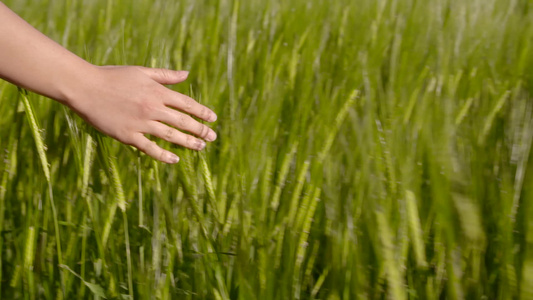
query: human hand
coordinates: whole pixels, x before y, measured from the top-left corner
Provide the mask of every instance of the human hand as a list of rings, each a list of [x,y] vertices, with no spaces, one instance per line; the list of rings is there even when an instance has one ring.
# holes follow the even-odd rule
[[[196,150],[202,150],[206,145],[205,141],[213,142],[217,136],[213,130],[192,118],[189,114],[205,121],[212,122],[216,121],[217,117],[213,111],[187,96],[168,89],[163,85],[176,84],[182,82],[187,78],[188,72],[132,66],[106,66],[104,67],[95,67],[88,71],[83,81],[76,84],[69,84],[66,89],[64,103],[72,109],[90,124],[103,133],[112,137],[125,144],[133,146],[150,156],[165,163],[176,163],[180,160],[175,154],[160,147],[154,142],[148,139],[145,134],[155,136],[172,143]],[[197,137],[182,132],[182,131],[189,132]]]
[[[168,163],[177,163],[179,159],[175,154],[163,149],[143,135],[152,135],[178,145],[201,151],[206,145],[204,141],[213,141],[217,138],[214,131],[192,118],[189,114],[205,121],[212,122],[217,118],[214,112],[190,98],[167,88],[163,85],[180,83],[187,78],[188,72],[132,66],[117,66],[97,67],[80,58],[47,37],[35,29],[0,2],[0,68],[0,77],[22,87],[56,100],[67,105],[98,130],[124,143],[135,147],[156,159]],[[183,132],[189,132],[197,137],[190,135]]]

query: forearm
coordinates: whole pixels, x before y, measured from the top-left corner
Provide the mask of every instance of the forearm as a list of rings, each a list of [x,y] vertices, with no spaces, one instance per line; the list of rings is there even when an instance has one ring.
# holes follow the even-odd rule
[[[0,48],[0,77],[17,85],[59,101],[66,104],[70,88],[77,85],[76,83],[83,80],[84,73],[89,72],[93,69],[92,65],[67,50],[35,29],[0,2]]]

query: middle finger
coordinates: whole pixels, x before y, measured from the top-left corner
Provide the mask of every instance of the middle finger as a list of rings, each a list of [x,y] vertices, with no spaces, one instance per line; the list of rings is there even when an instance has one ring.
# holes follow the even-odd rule
[[[215,140],[217,136],[215,132],[207,126],[197,121],[188,115],[175,110],[170,108],[166,108],[160,112],[160,116],[157,121],[160,121],[168,124],[172,126],[191,133],[205,140],[210,142]]]

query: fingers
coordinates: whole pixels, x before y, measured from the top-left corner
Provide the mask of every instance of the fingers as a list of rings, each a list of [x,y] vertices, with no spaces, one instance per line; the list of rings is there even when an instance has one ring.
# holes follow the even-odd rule
[[[205,106],[200,104],[193,99],[189,97],[179,93],[173,92],[173,95],[164,100],[165,104],[169,106],[180,110],[195,116],[205,121],[209,122],[213,122],[217,120],[217,115],[211,110]]]
[[[187,134],[183,133],[178,130],[159,122],[154,121],[149,124],[149,128],[145,133],[155,136],[172,143],[178,145],[199,151],[204,149],[206,145],[204,141]],[[175,154],[160,147],[154,142],[145,137],[142,133],[137,133],[130,144],[146,154],[162,162],[173,164],[179,162],[179,157],[175,155]]]
[[[207,126],[197,121],[188,115],[185,114],[172,109],[164,109],[160,114],[158,121],[160,121],[180,129],[191,133],[205,140],[210,142],[214,141],[217,137],[216,133],[211,129]]]
[[[159,122],[151,122],[148,129],[146,133],[160,138],[171,143],[185,147],[190,149],[199,151],[205,149],[206,145],[205,141],[184,133],[176,129],[166,125]]]
[[[128,143],[150,156],[160,161],[171,164],[179,162],[179,158],[174,154],[160,147],[154,142],[144,136],[144,134],[149,134],[167,141],[171,143],[195,150],[201,150],[205,148],[206,144],[204,140],[209,141],[214,141],[217,136],[215,132],[205,125],[197,121],[187,114],[195,116],[203,120],[211,122],[215,121],[217,117],[213,111],[197,102],[191,98],[176,92],[166,89],[168,93],[159,94],[163,100],[164,107],[157,109],[157,113],[148,116],[148,123],[145,131],[137,133],[133,139]],[[161,84],[176,84],[185,80],[189,72],[155,68],[138,67],[138,69],[153,80]],[[176,128],[190,133],[196,136],[196,137],[177,130]]]
[[[154,142],[145,137],[142,133],[138,133],[134,138],[131,143],[131,145],[137,148],[141,151],[150,156],[162,162],[170,164],[174,164],[179,161],[179,157],[173,153],[166,150],[160,147]]]
[[[176,84],[184,81],[187,79],[189,72],[185,71],[178,71],[159,68],[155,68],[139,67],[140,70],[147,75],[152,79],[161,84],[167,85]]]
[[[167,105],[193,115],[205,121],[212,122],[216,121],[217,117],[215,113],[207,107],[200,104],[193,99],[180,93],[172,92],[172,96],[168,97],[165,103]],[[152,79],[161,84],[176,84],[182,82],[187,78],[189,73],[186,71],[178,71],[156,68],[139,67],[140,70],[146,74]]]

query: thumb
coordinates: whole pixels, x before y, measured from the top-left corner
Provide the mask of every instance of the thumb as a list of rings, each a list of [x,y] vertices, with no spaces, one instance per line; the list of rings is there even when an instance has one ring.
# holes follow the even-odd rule
[[[158,68],[154,68],[140,67],[140,70],[147,75],[152,79],[161,84],[167,85],[180,83],[186,80],[188,76],[189,72],[187,71],[180,71]]]

